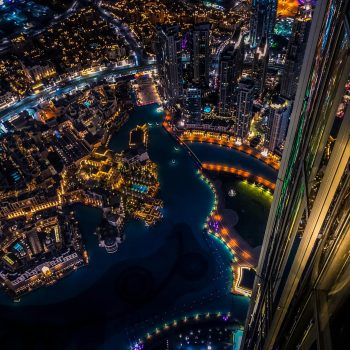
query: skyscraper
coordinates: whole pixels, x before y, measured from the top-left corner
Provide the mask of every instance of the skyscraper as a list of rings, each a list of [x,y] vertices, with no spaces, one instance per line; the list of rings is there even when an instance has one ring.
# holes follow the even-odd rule
[[[185,114],[187,118],[190,123],[199,123],[201,120],[201,89],[194,87],[190,87],[184,90],[184,100]]]
[[[224,115],[231,115],[233,111],[233,93],[238,79],[242,73],[243,67],[243,60],[244,56],[243,45],[243,36],[238,30],[238,35],[237,33],[234,45],[230,45],[225,48],[222,53],[220,58],[219,65],[219,114]]]
[[[277,6],[277,0],[252,0],[252,12],[250,20],[250,41],[251,47],[255,48],[260,45],[260,41],[265,38],[269,41],[273,33],[275,23]]]
[[[349,0],[337,1],[318,1],[313,18],[292,113],[282,160],[258,266],[242,344],[242,349],[342,349],[347,347],[346,342],[350,329],[348,314],[350,299],[350,286],[349,282],[350,268],[349,254],[350,248],[350,169],[349,165],[350,149],[350,110],[344,97],[345,87],[349,78],[350,68],[348,17]]]
[[[260,41],[259,47],[256,48],[254,55],[252,69],[252,76],[255,82],[255,87],[256,95],[260,97],[264,94],[265,90],[266,75],[267,73],[269,57],[269,48],[267,40],[265,38]]]
[[[289,101],[275,94],[271,99],[269,103],[268,112],[268,122],[266,131],[265,136],[265,146],[269,151],[274,152],[276,148],[284,141],[286,135],[291,106]]]
[[[312,13],[312,7],[310,3],[306,3],[306,4],[299,6],[298,13],[294,21],[292,33],[288,46],[285,63],[284,70],[281,81],[281,96],[285,97],[289,99],[294,99],[303,59],[306,45],[311,25]]]
[[[158,72],[160,79],[161,87],[163,90],[163,94],[169,103],[175,103],[182,95],[182,84],[183,86],[182,75],[181,50],[180,42],[178,34],[179,30],[178,26],[158,26],[157,29],[156,48],[156,52]]]
[[[209,79],[210,57],[209,41],[210,33],[210,23],[201,23],[194,25],[192,36],[193,38],[192,49],[193,47],[193,55],[192,59],[193,63],[193,82],[197,84],[202,87],[206,87],[209,86]]]
[[[234,50],[233,45],[225,48],[221,55],[219,65],[219,101],[218,105],[219,109],[219,114],[224,115],[230,115],[232,111],[232,95],[233,91],[234,69]]]
[[[246,137],[249,131],[251,121],[252,117],[252,112],[254,92],[254,81],[250,78],[244,78],[239,81],[238,86],[235,92],[236,108],[235,128],[235,133],[236,137],[242,139]]]

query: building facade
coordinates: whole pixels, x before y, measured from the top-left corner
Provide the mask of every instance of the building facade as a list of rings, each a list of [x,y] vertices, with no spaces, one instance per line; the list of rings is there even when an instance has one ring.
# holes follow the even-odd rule
[[[235,136],[238,138],[243,139],[247,136],[249,131],[252,118],[252,113],[254,94],[254,81],[250,78],[242,78],[239,82],[235,92],[236,107],[235,110],[235,124],[234,128],[235,132]]]
[[[202,109],[201,102],[201,89],[194,87],[190,87],[186,89],[185,90],[184,95],[184,99],[185,115],[188,122],[193,123],[200,123],[201,121],[201,113]]]
[[[210,23],[201,23],[199,24],[195,24],[193,30],[192,34],[193,40],[192,46],[193,52],[192,51],[193,71],[193,82],[197,84],[202,87],[208,87],[209,85],[210,52],[209,44],[210,36]]]
[[[281,88],[280,95],[288,99],[294,99],[297,88],[298,79],[299,77],[304,55],[307,41],[311,25],[312,15],[313,9],[311,3],[306,3],[306,4],[299,6],[298,13],[294,20],[291,38],[288,45],[286,57],[283,74],[281,80]]]
[[[276,148],[282,144],[285,139],[286,134],[289,120],[290,112],[291,105],[289,101],[275,94],[269,102],[268,113],[268,121],[265,136],[265,146],[270,152],[274,152]]]
[[[181,53],[181,48],[179,36],[179,26],[157,26],[156,48],[157,66],[163,95],[170,104],[174,103],[182,97],[183,87]]]
[[[255,50],[252,67],[252,76],[255,82],[255,95],[258,97],[262,97],[265,92],[267,69],[268,71],[269,53],[269,48],[267,40],[263,39]]]
[[[242,73],[243,65],[242,44],[243,40],[241,40],[240,44],[231,45],[226,47],[222,53],[220,58],[219,67],[219,101],[218,105],[219,109],[219,114],[228,116],[232,115],[233,111],[233,95],[238,79]]]
[[[318,1],[314,14],[292,113],[282,160],[255,279],[253,292],[247,318],[241,349],[346,349],[350,326],[348,317],[350,289],[350,263],[348,257],[350,246],[350,168],[349,164],[350,148],[350,111],[347,102],[350,67],[349,42],[349,0],[328,0]]]
[[[276,18],[277,4],[277,0],[252,0],[252,5],[250,23],[250,41],[251,47],[255,48],[260,45],[261,40],[264,38],[268,40],[270,39],[273,33]]]

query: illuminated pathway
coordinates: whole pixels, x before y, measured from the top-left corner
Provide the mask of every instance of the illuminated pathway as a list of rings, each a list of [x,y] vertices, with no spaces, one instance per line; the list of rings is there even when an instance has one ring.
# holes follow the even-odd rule
[[[152,344],[153,340],[156,340],[162,337],[170,334],[171,335],[174,330],[178,329],[177,332],[185,332],[186,326],[192,326],[204,324],[208,323],[221,327],[232,327],[236,331],[240,329],[239,325],[237,324],[232,315],[231,312],[225,313],[220,312],[214,313],[209,313],[204,314],[198,314],[200,313],[184,315],[183,317],[167,322],[161,325],[148,332],[133,345],[132,350],[142,350],[145,345],[147,350],[147,344]]]
[[[181,141],[186,142],[186,141],[193,142],[203,142],[213,144],[215,144],[237,150],[245,153],[259,160],[272,167],[273,169],[278,170],[280,165],[279,162],[271,157],[266,157],[256,150],[244,144],[236,145],[234,136],[228,134],[220,133],[198,130],[184,131],[179,137]]]
[[[242,178],[246,179],[253,183],[257,183],[263,186],[268,189],[273,190],[275,189],[275,184],[259,176],[256,176],[247,171],[228,166],[224,164],[206,163],[202,163],[202,168],[206,170],[207,170],[230,173]]]

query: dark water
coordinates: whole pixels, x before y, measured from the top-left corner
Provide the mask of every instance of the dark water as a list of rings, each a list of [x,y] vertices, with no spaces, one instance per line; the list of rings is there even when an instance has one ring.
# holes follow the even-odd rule
[[[94,231],[101,218],[99,209],[77,206],[76,211],[90,259],[90,264],[48,288],[42,288],[22,298],[21,303],[15,304],[4,295],[0,294],[0,329],[1,349],[128,349],[132,342],[157,326],[187,314],[219,311],[229,312],[243,323],[249,299],[229,294],[231,279],[228,253],[220,244],[202,231],[203,225],[212,205],[213,196],[208,186],[199,178],[194,164],[185,151],[177,148],[175,142],[161,127],[162,115],[156,113],[156,106],[152,105],[135,109],[126,125],[112,140],[110,145],[113,150],[121,150],[127,146],[129,131],[133,126],[146,122],[150,123],[150,157],[158,164],[161,184],[161,198],[165,201],[164,219],[154,227],[148,229],[140,222],[130,222],[126,227],[126,239],[116,254],[109,255],[99,247]]]
[[[238,221],[235,228],[242,237],[254,248],[260,246],[262,243],[267,222],[269,212],[272,200],[272,195],[266,191],[238,179],[229,174],[222,174],[212,173],[210,177],[214,180],[220,180],[222,193],[224,194],[225,208],[234,210],[238,215]],[[235,196],[231,198],[228,194],[232,188],[235,192]]]

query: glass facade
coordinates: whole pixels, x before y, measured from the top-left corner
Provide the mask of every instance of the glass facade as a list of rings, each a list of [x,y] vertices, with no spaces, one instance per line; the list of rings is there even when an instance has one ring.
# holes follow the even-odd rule
[[[344,251],[350,247],[350,205],[348,197],[350,192],[349,169],[350,143],[350,111],[347,107],[348,99],[350,65],[348,27],[346,13],[348,1],[329,0],[317,3],[291,119],[285,149],[274,198],[266,231],[242,344],[242,349],[332,349],[333,338],[329,320],[336,317],[346,299],[344,295],[350,296],[350,286],[345,277],[350,271],[350,265],[345,258]]]

